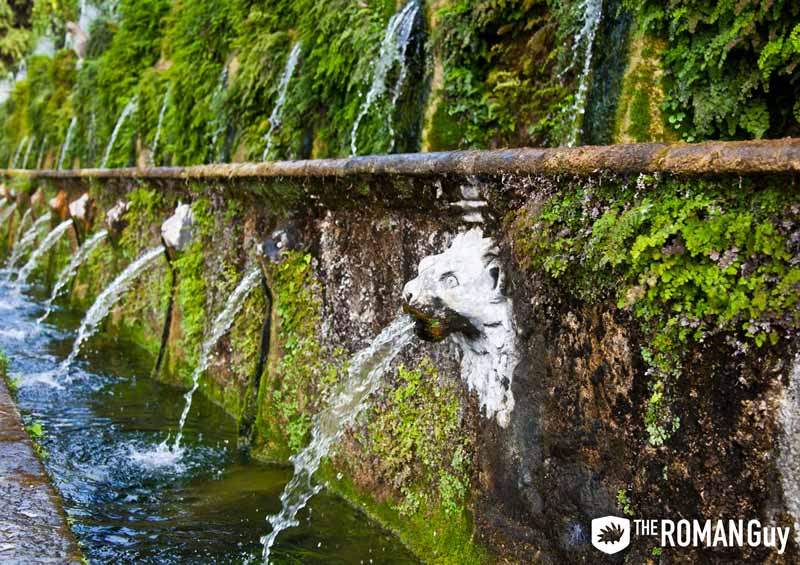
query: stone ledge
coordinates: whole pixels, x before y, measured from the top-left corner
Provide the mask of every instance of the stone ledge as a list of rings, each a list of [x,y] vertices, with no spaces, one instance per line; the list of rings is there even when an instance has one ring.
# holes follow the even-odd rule
[[[527,148],[481,151],[460,151],[404,154],[316,160],[221,164],[180,167],[56,170],[31,170],[7,169],[0,171],[0,175],[56,179],[193,179],[204,180],[290,178],[336,178],[366,176],[401,176],[426,177],[446,175],[571,174],[589,175],[604,171],[623,174],[650,173],[658,172],[689,176],[731,174],[739,175],[795,173],[800,172],[800,137],[783,139],[727,142],[717,141],[692,144],[627,144],[570,148]]]
[[[0,507],[4,509],[0,515],[0,563],[60,563],[77,564],[82,562],[79,550],[69,529],[59,500],[48,479],[42,464],[36,456],[31,442],[24,430],[22,421],[4,381],[0,377]]]

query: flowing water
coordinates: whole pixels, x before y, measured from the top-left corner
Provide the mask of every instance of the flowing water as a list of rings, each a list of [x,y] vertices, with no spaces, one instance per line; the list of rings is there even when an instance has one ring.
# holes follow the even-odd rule
[[[69,125],[64,142],[61,149],[58,164],[57,166],[58,170],[62,170],[64,162],[68,154],[77,125],[77,117],[73,117]]]
[[[4,267],[8,270],[13,270],[22,257],[31,249],[41,228],[51,221],[51,214],[47,213],[36,220],[33,224],[24,234],[21,238],[17,237],[11,254]],[[20,225],[20,230],[25,222],[25,216]]]
[[[185,405],[180,418],[177,435],[171,451],[179,452],[185,424],[192,406],[193,396],[199,385],[199,380],[202,374],[206,370],[211,359],[211,355],[214,347],[219,340],[230,328],[236,316],[241,309],[249,293],[259,284],[262,275],[260,269],[255,269],[245,275],[231,295],[229,296],[223,309],[214,320],[210,334],[202,344],[199,362],[192,375],[192,386],[185,396]]]
[[[282,124],[282,119],[283,109],[285,105],[289,84],[298,61],[301,50],[301,46],[300,42],[296,42],[293,46],[291,51],[287,59],[279,84],[278,91],[279,95],[269,118],[270,124],[269,129],[264,138],[265,144],[265,149],[261,160],[267,160],[269,156],[272,146],[272,138],[275,131]]]
[[[41,169],[44,161],[46,146],[47,148],[47,139],[48,138],[44,137],[41,142],[39,151],[38,156],[36,160],[36,169]]]
[[[4,224],[10,217],[16,209],[17,205],[16,202],[12,202],[12,203],[2,210],[2,213],[0,213],[0,224]]]
[[[28,278],[35,268],[39,261],[61,238],[66,231],[72,226],[73,222],[70,218],[60,224],[55,228],[44,238],[40,244],[34,251],[27,262],[19,271],[17,277],[17,283],[22,284],[26,283]]]
[[[321,490],[323,486],[313,483],[313,475],[318,469],[323,458],[327,456],[333,446],[364,409],[371,395],[379,389],[382,375],[388,370],[395,357],[412,340],[415,323],[410,316],[404,315],[399,317],[380,333],[367,348],[357,353],[351,362],[347,377],[329,406],[314,417],[310,444],[291,458],[295,473],[281,495],[281,509],[279,513],[268,517],[273,530],[262,538],[264,563],[268,563],[273,545],[282,531],[300,524],[297,515],[306,505],[311,497]]]
[[[260,558],[264,514],[279,511],[279,495],[290,476],[288,468],[255,463],[237,450],[237,423],[202,395],[197,398],[185,428],[184,455],[181,467],[152,468],[132,455],[151,449],[168,434],[184,401],[180,391],[149,379],[154,358],[122,336],[97,335],[79,367],[87,376],[62,389],[43,386],[33,376],[54,369],[69,350],[80,315],[67,308],[54,312],[48,324],[39,327],[34,320],[42,312],[35,285],[19,294],[12,285],[0,283],[1,328],[0,346],[10,357],[10,370],[19,383],[18,404],[27,426],[39,422],[45,431],[40,441],[47,456],[43,463],[63,499],[69,522],[90,564],[254,563]],[[403,564],[416,563],[398,541],[341,500],[324,493],[312,500],[298,527],[283,535],[273,554],[283,562],[315,565],[370,563]]]
[[[585,113],[595,38],[603,15],[603,0],[585,0],[582,7],[583,13],[583,25],[574,38],[574,47],[576,55],[583,45],[583,63],[578,82],[578,86],[572,108],[572,124],[566,145],[573,148],[578,142],[582,132],[583,117]],[[574,63],[563,72],[569,71],[574,65]]]
[[[26,210],[17,228],[13,241],[18,242],[23,235],[23,231],[25,227],[29,222],[32,214],[32,208],[28,207]]]
[[[110,156],[117,138],[126,120],[136,109],[138,105],[138,96],[134,96],[126,105],[121,112],[113,130],[102,159],[100,168],[106,168]]]
[[[107,230],[101,230],[85,241],[71,259],[69,263],[60,273],[54,286],[50,297],[45,305],[45,312],[42,317],[37,320],[38,323],[45,321],[52,311],[53,306],[55,301],[66,288],[69,283],[75,276],[79,268],[108,235]]]
[[[223,103],[228,81],[229,70],[227,65],[223,66],[219,77],[217,87],[212,97],[212,105],[216,118],[210,146],[213,153],[215,161],[219,161],[222,151],[217,149],[217,145],[225,130],[226,126],[226,118],[223,109]]]
[[[30,139],[21,164],[21,168],[26,169],[28,165],[29,158],[34,145],[36,144],[36,137],[30,138]]]
[[[28,137],[26,136],[19,142],[15,151],[11,164],[10,168],[14,169],[18,168],[18,162],[23,148],[28,141]]]
[[[162,247],[158,246],[146,252],[124,270],[99,296],[83,318],[70,354],[61,364],[58,373],[63,375],[67,373],[80,352],[82,346],[97,330],[99,323],[104,320],[110,311],[139,276],[159,257],[163,255],[164,251]]]
[[[152,148],[152,155],[153,165],[157,164],[157,154],[163,122],[167,110],[171,95],[171,86],[164,95],[157,122],[157,126]]]
[[[406,54],[419,10],[419,4],[414,0],[406,4],[401,11],[392,16],[388,24],[381,46],[379,56],[374,65],[372,83],[353,126],[351,134],[351,152],[353,156],[357,155],[358,146],[357,142],[358,130],[361,122],[368,114],[371,107],[386,94],[388,75],[396,65],[399,70],[392,91],[391,104],[387,121],[389,132],[389,153],[394,148],[395,134],[393,124],[393,109],[401,94],[407,73]]]

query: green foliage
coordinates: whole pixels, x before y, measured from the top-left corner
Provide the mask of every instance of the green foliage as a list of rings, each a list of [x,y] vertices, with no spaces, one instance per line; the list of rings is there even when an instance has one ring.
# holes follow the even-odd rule
[[[56,145],[59,139],[65,135],[71,115],[69,95],[75,82],[76,58],[73,52],[61,50],[52,58],[36,55],[27,60],[27,77],[15,84],[5,108],[7,117],[3,125],[4,136],[0,148],[8,161],[17,153],[20,157],[17,165],[22,166],[25,152],[29,155],[27,166],[34,167],[43,155],[43,151]],[[31,149],[27,150],[27,144],[32,144]]]
[[[128,223],[120,239],[120,245],[125,250],[126,259],[134,259],[149,243],[150,238],[147,236],[159,219],[164,205],[162,193],[156,189],[149,189],[145,187],[140,187],[130,192],[127,197],[129,203],[129,207],[126,217]]]
[[[178,278],[177,301],[180,307],[182,332],[180,348],[188,358],[195,359],[199,355],[208,317],[206,309],[207,293],[206,251],[213,236],[214,220],[209,199],[199,198],[193,202],[191,207],[194,215],[194,233],[192,242],[173,263]]]
[[[311,255],[295,251],[288,254],[281,263],[272,266],[270,281],[273,297],[273,328],[277,327],[277,341],[273,339],[273,344],[279,344],[280,352],[271,348],[269,373],[263,377],[260,389],[258,424],[267,443],[266,448],[272,457],[296,452],[306,444],[311,425],[311,415],[318,411],[325,392],[336,382],[341,365],[339,353],[327,354],[319,343],[317,333],[321,318],[321,305],[318,286],[311,264]]]
[[[571,42],[579,17],[576,11],[580,3],[562,3],[549,0],[482,0],[478,1],[458,0],[444,4],[435,15],[439,23],[434,36],[435,45],[444,65],[444,82],[441,107],[436,113],[445,113],[464,131],[458,136],[445,133],[442,138],[447,146],[434,148],[453,148],[457,139],[460,147],[483,147],[558,144],[564,139],[569,124],[565,112],[571,103],[570,88],[573,83],[574,71],[568,68],[572,58]],[[435,117],[434,129],[443,125],[451,131],[457,126],[448,126],[441,114]]]
[[[538,269],[563,282],[580,298],[592,301],[614,296],[619,307],[630,310],[643,325],[651,340],[641,354],[651,369],[650,397],[645,418],[652,444],[661,445],[678,426],[680,421],[670,412],[669,385],[680,375],[681,355],[687,343],[698,342],[723,331],[757,347],[776,342],[800,321],[800,269],[791,235],[800,221],[800,203],[792,191],[785,190],[778,182],[743,180],[740,187],[729,181],[710,182],[670,180],[662,183],[641,176],[636,185],[581,186],[550,199],[537,215],[523,210],[508,218],[521,264],[528,268]]]
[[[31,9],[30,2],[19,0],[0,0],[0,78],[5,78],[12,69],[14,64],[22,59],[31,44]]]
[[[797,70],[800,58],[800,4],[791,0],[764,2],[729,0],[673,0],[667,3],[656,0],[642,2],[626,1],[627,7],[638,12],[645,28],[665,38],[669,45],[662,55],[666,73],[664,79],[666,95],[665,107],[670,125],[687,141],[714,138],[758,138],[766,136],[778,137],[798,130],[798,119],[792,112],[800,94],[800,75]]]
[[[635,514],[630,500],[626,489],[619,489],[616,496],[617,502],[620,507],[623,511],[625,515],[630,516],[634,516]]]
[[[43,439],[45,435],[45,431],[42,422],[38,421],[34,421],[34,422],[27,426],[26,425],[26,429],[33,440],[38,440]]]
[[[368,453],[375,455],[378,461],[376,471],[389,478],[395,488],[404,494],[404,500],[398,508],[401,514],[409,515],[428,511],[433,502],[438,502],[447,515],[462,512],[469,484],[469,470],[466,455],[470,450],[470,444],[463,438],[459,399],[454,384],[440,381],[437,370],[426,357],[414,371],[401,366],[397,374],[398,387],[391,393],[380,398],[369,417],[368,432],[362,440]]]

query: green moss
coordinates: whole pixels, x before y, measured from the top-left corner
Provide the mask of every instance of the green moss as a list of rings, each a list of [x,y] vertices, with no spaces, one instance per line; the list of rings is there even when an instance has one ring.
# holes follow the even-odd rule
[[[365,419],[368,424],[357,436],[366,457],[373,462],[372,472],[386,481],[395,493],[395,501],[379,504],[371,501],[367,504],[383,523],[397,531],[401,539],[419,555],[426,555],[426,561],[434,563],[477,563],[485,561],[486,555],[473,542],[471,517],[468,511],[470,484],[470,466],[468,454],[472,452],[472,445],[463,427],[459,395],[455,383],[442,379],[430,360],[425,357],[415,369],[400,367],[397,372],[395,389],[378,398]],[[342,487],[335,483],[333,489],[344,488],[352,497],[353,485]],[[364,495],[356,495],[358,500],[365,500]]]
[[[688,343],[697,343],[719,333],[729,333],[744,348],[774,344],[800,322],[797,306],[800,299],[800,268],[796,265],[790,235],[800,221],[797,195],[784,189],[780,180],[743,179],[740,185],[732,181],[662,181],[640,177],[636,184],[605,182],[602,187],[582,186],[551,198],[537,214],[523,208],[511,214],[507,224],[513,235],[516,256],[524,268],[541,270],[568,288],[578,298],[589,301],[612,299],[640,321],[649,339],[641,354],[651,369],[650,396],[645,417],[652,444],[662,444],[677,428],[680,422],[670,409],[671,385],[681,373],[682,356]]]
[[[311,424],[311,416],[319,410],[323,392],[335,382],[341,365],[337,360],[338,355],[326,353],[318,340],[318,331],[321,319],[321,304],[318,285],[311,266],[311,255],[292,251],[280,264],[272,265],[269,281],[273,297],[273,326],[269,365],[260,385],[256,426],[259,433],[256,449],[263,457],[280,460],[297,451],[307,443]]]
[[[572,126],[569,109],[572,103],[571,88],[574,84],[575,70],[570,65],[573,55],[572,38],[580,22],[579,3],[562,3],[545,0],[516,0],[509,2],[457,0],[443,3],[436,13],[435,45],[444,67],[441,106],[437,113],[444,112],[459,125],[458,146],[480,148],[489,147],[560,144]],[[433,121],[431,135],[453,149],[455,139],[453,122],[440,116]]]
[[[617,112],[614,138],[616,142],[632,142],[673,141],[675,136],[671,129],[666,127],[662,111],[663,99],[662,77],[663,73],[658,57],[663,45],[650,35],[639,33],[631,42],[628,58],[628,67],[623,80]]]
[[[179,347],[185,360],[193,366],[197,361],[205,331],[208,316],[206,311],[207,295],[206,253],[213,235],[214,221],[210,201],[205,198],[199,198],[193,202],[191,207],[195,218],[193,242],[175,259],[173,264],[178,277],[177,302],[180,307],[182,333]]]
[[[800,85],[793,73],[800,60],[800,5],[790,0],[780,0],[770,3],[705,0],[684,0],[671,2],[667,5],[657,0],[638,1],[626,0],[626,4],[637,13],[644,29],[663,39],[667,44],[660,56],[666,72],[664,78],[666,99],[664,105],[670,126],[685,140],[778,137],[797,131],[799,117],[791,111],[800,94]]]

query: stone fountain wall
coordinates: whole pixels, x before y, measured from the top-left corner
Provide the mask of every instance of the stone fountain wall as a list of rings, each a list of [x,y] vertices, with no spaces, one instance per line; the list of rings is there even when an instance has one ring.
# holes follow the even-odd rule
[[[417,554],[432,562],[602,562],[601,555],[588,544],[590,519],[609,514],[639,518],[756,518],[767,524],[792,525],[794,501],[791,420],[782,409],[797,348],[797,263],[800,259],[800,204],[791,175],[683,178],[597,174],[593,175],[378,177],[331,180],[160,180],[112,179],[89,183],[80,179],[14,180],[18,195],[31,194],[42,185],[50,195],[62,190],[74,201],[88,188],[97,205],[96,227],[119,198],[132,202],[127,228],[82,268],[68,301],[82,309],[139,253],[160,243],[159,226],[179,201],[190,202],[197,219],[195,245],[173,259],[174,287],[166,261],[144,275],[108,322],[107,330],[127,334],[157,355],[170,294],[174,300],[164,363],[156,377],[186,387],[204,331],[244,272],[259,266],[255,248],[276,228],[292,228],[300,245],[266,273],[272,307],[261,289],[251,295],[230,334],[221,340],[201,389],[241,422],[242,434],[256,457],[283,462],[306,440],[311,418],[330,395],[349,355],[363,347],[401,310],[403,284],[415,277],[420,259],[445,250],[455,234],[476,224],[466,221],[470,200],[482,211],[484,233],[496,240],[505,276],[505,292],[513,301],[520,360],[513,378],[515,408],[505,429],[480,413],[478,399],[460,379],[461,352],[449,339],[437,344],[419,341],[402,356],[402,365],[386,378],[386,386],[323,471],[321,479],[395,531]],[[731,213],[752,212],[753,229],[770,219],[783,249],[758,254],[739,243],[741,278],[773,260],[779,267],[768,286],[785,279],[787,299],[756,320],[756,335],[707,311],[700,324],[690,316],[684,320],[692,332],[671,349],[658,340],[674,336],[637,310],[662,283],[623,265],[635,236],[651,236],[643,223],[615,232],[619,263],[596,268],[596,249],[580,243],[622,224],[624,213],[649,198],[652,210],[670,206],[665,193],[692,203],[695,196],[723,203]],[[719,562],[748,558],[790,563],[799,557],[794,540],[784,556],[764,549],[664,550],[667,562],[697,559]],[[706,263],[723,259],[693,253],[691,242],[673,237],[663,243],[663,255]],[[627,560],[654,559],[655,540],[635,537]],[[74,246],[72,241],[51,258],[52,266],[38,275],[46,286]],[[267,359],[260,365],[265,320],[270,320]],[[11,222],[0,235],[5,241],[17,227]]]

